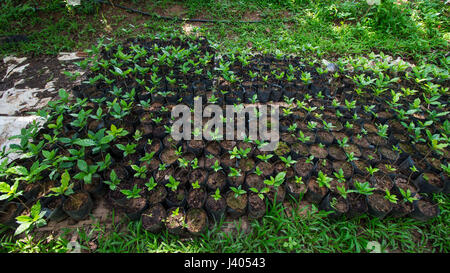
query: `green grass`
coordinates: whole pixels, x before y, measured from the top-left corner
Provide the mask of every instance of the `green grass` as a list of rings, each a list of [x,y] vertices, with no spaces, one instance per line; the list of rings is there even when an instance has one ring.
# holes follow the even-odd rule
[[[220,223],[203,235],[195,238],[182,238],[169,234],[165,231],[159,234],[152,234],[143,229],[140,221],[132,222],[123,221],[109,229],[97,224],[88,230],[78,230],[79,240],[84,251],[97,252],[133,253],[168,252],[172,253],[177,252],[201,253],[206,252],[233,253],[274,252],[319,252],[323,253],[336,252],[367,252],[367,243],[374,241],[380,244],[382,252],[441,252],[448,253],[450,249],[448,222],[449,218],[450,205],[449,198],[442,195],[436,195],[435,199],[440,205],[441,212],[440,216],[428,222],[421,222],[408,218],[400,219],[388,218],[382,220],[368,216],[363,216],[349,220],[341,219],[333,220],[326,218],[326,212],[309,213],[304,216],[295,213],[290,217],[285,214],[281,205],[272,206],[261,220],[251,222],[251,233],[246,233],[241,229],[237,228],[235,233],[227,233],[222,231]],[[47,243],[45,238],[15,242],[9,237],[4,237],[1,250],[5,252],[60,252],[67,251],[67,237],[56,238]],[[96,246],[95,250],[90,249],[90,242],[94,242]]]
[[[310,54],[304,48],[317,47],[319,56],[333,57],[345,54],[364,54],[373,51],[381,51],[420,62],[424,61],[438,64],[448,51],[448,42],[450,35],[448,6],[442,1],[408,1],[401,5],[394,5],[391,0],[383,1],[382,6],[369,8],[365,1],[290,1],[264,0],[242,1],[230,1],[188,0],[183,2],[183,16],[189,18],[202,18],[233,21],[255,19],[261,19],[262,23],[254,24],[237,23],[227,24],[216,23],[196,24],[201,27],[201,33],[217,44],[224,50],[232,48],[250,48],[255,51],[269,51],[280,50],[287,53]],[[1,7],[0,23],[0,35],[27,34],[31,41],[18,44],[1,44],[0,54],[55,54],[60,51],[81,50],[90,47],[97,37],[103,36],[121,39],[149,32],[158,33],[170,26],[181,31],[183,23],[160,20],[135,14],[130,14],[122,10],[108,7],[102,9],[91,1],[83,1],[84,5],[73,10],[69,10],[59,5],[57,0],[40,1],[43,11],[33,12],[30,6],[37,6],[34,1],[22,1],[29,4],[16,5],[12,0],[5,0]],[[149,12],[155,12],[156,8],[163,9],[173,7],[175,1],[136,1],[115,1]]]

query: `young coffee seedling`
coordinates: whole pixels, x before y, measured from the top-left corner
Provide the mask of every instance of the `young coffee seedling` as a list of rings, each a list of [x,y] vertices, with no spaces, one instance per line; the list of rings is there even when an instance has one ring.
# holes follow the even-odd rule
[[[246,194],[247,193],[246,191],[242,189],[242,185],[241,184],[238,188],[234,187],[230,187],[230,188],[234,193],[235,194],[234,197],[237,198],[242,195]]]
[[[155,181],[153,177],[150,177],[149,181],[146,184],[145,182],[145,186],[146,186],[148,191],[150,192],[151,191],[158,185]]]
[[[282,185],[284,181],[286,174],[286,172],[279,172],[275,177],[271,176],[270,179],[268,179],[264,180],[264,183],[269,186],[278,187]]]
[[[110,180],[108,181],[104,181],[105,184],[109,185],[109,187],[111,190],[115,190],[120,183],[121,181],[118,177],[115,171],[113,169],[110,173]]]
[[[58,196],[63,195],[68,196],[74,193],[73,189],[74,185],[73,183],[69,184],[70,178],[70,176],[67,170],[61,175],[61,185],[58,187],[54,187],[50,189],[50,190],[55,193],[47,195],[50,196]]]
[[[406,191],[401,188],[399,188],[399,190],[403,198],[403,201],[406,202],[412,203],[416,200],[418,200],[418,198],[413,196],[410,190],[411,189],[407,189]]]
[[[366,171],[368,172],[370,176],[372,176],[377,172],[380,170],[377,168],[371,167],[373,166],[368,166],[367,168],[366,166]]]
[[[23,191],[22,190],[18,191],[19,184],[19,180],[16,180],[14,184],[11,187],[8,183],[4,182],[0,182],[0,193],[2,193],[2,195],[0,195],[0,201],[5,200],[12,200],[19,197],[23,194]]]
[[[393,194],[387,189],[386,188],[385,193],[386,193],[384,197],[386,199],[390,202],[396,204],[398,200],[397,196]]]
[[[217,172],[222,169],[222,168],[218,160],[217,159],[212,167],[212,169],[216,172]]]
[[[147,176],[147,169],[145,165],[141,167],[140,167],[136,165],[131,165],[131,167],[136,173],[135,172],[134,177],[145,179]]]
[[[180,182],[176,180],[173,176],[170,176],[169,178],[169,182],[165,185],[169,188],[174,192],[177,190],[180,183]]]
[[[354,183],[355,191],[356,192],[360,194],[367,195],[371,195],[375,189],[371,187],[369,182],[366,181],[364,182],[355,181]]]
[[[249,190],[257,194],[260,199],[264,200],[264,194],[268,193],[271,190],[267,187],[265,187],[258,191],[258,189],[251,187],[253,188],[249,188]]]
[[[220,189],[218,188],[217,188],[213,195],[211,195],[215,200],[216,201],[220,200],[222,197],[220,193]]]
[[[90,184],[91,183],[93,178],[98,177],[99,177],[99,174],[97,173],[98,165],[88,165],[86,161],[80,159],[80,160],[77,161],[77,166],[80,171],[80,172],[73,177],[78,180],[83,180],[86,184]]]
[[[41,211],[41,204],[39,199],[36,204],[33,205],[30,211],[30,215],[29,216],[25,215],[21,215],[16,217],[17,222],[19,225],[16,230],[14,234],[14,235],[18,235],[26,231],[27,233],[33,229],[35,227],[39,228],[40,227],[45,226],[47,223],[45,219],[44,220],[45,211]]]
[[[135,184],[133,188],[131,190],[125,189],[121,190],[121,193],[125,195],[127,198],[128,199],[137,198],[141,198],[140,193],[142,190],[143,189],[139,189],[136,184]]]
[[[192,188],[195,189],[199,189],[201,187],[198,180],[197,180],[193,183],[192,184]]]
[[[320,170],[317,177],[317,181],[319,185],[319,187],[325,187],[330,188],[330,183],[332,180],[333,179],[329,177],[321,171]]]
[[[290,155],[287,157],[279,156],[279,157],[285,164],[287,168],[288,168],[295,164],[297,161],[292,159]]]

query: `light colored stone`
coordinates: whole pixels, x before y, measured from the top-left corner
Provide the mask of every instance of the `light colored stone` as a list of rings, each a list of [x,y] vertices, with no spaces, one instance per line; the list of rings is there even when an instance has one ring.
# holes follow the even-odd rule
[[[36,93],[44,91],[45,89],[34,88],[22,89],[12,87],[4,92],[0,100],[0,115],[7,115],[12,116],[24,109],[33,108],[39,108],[46,105],[44,104],[39,104],[40,100],[36,95]]]
[[[17,117],[13,116],[0,116],[0,150],[3,150],[3,147],[6,147],[6,151],[8,151],[11,144],[16,144],[20,143],[20,139],[15,139],[9,140],[10,137],[20,134],[22,128],[26,127],[30,123],[36,120],[41,119],[37,116],[21,116]],[[18,154],[9,154],[8,157],[11,160],[18,158]]]
[[[5,81],[10,75],[14,73],[18,73],[21,74],[28,65],[29,67],[29,64],[21,65],[23,66],[18,66],[18,64],[10,64],[7,69],[6,73],[2,81]]]
[[[80,55],[76,52],[61,52],[60,54],[59,52],[58,60],[61,61],[70,61],[82,59],[85,57],[81,56],[78,56]]]

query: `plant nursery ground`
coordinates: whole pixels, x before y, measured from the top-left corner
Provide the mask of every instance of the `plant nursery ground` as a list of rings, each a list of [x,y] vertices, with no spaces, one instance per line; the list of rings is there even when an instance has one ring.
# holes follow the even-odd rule
[[[38,85],[39,95],[32,107],[14,106],[4,116],[33,116],[33,122],[8,139],[14,143],[2,149],[0,164],[0,196],[1,252],[68,252],[75,241],[87,252],[448,252],[450,169],[449,139],[448,4],[441,1],[383,1],[374,7],[363,1],[260,1],[112,1],[86,1],[77,7],[67,7],[59,1],[24,1],[20,4],[2,3],[1,51],[5,58],[1,68],[3,101]],[[220,121],[231,122],[224,109],[229,105],[237,114],[231,128],[239,128],[239,115],[244,129],[233,131],[236,138],[229,140],[205,117],[189,132],[190,140],[177,140],[172,133],[177,120],[171,113],[178,105],[185,105],[190,119],[198,102],[222,109]],[[260,132],[254,139],[250,129],[256,122],[280,133],[274,150],[266,150],[268,132]],[[62,51],[75,51],[74,60],[61,64],[52,57]],[[32,58],[32,65],[7,66],[12,56]],[[280,111],[277,119],[262,120],[264,107]],[[21,70],[40,77],[19,78]]]

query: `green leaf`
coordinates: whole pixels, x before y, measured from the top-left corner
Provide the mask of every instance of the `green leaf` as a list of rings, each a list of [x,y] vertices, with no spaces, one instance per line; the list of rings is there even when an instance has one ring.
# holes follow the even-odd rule
[[[70,180],[70,176],[67,170],[62,174],[61,179],[61,185],[64,187],[62,188],[66,188]]]
[[[59,92],[59,97],[62,99],[60,100],[67,101],[68,99],[69,94],[63,89],[60,89]]]
[[[63,138],[58,138],[58,139],[61,143],[66,144],[71,143],[72,140],[69,138],[61,137]]]
[[[90,139],[78,139],[73,142],[73,143],[80,146],[84,147],[95,146],[96,144],[96,142],[94,140]]]
[[[28,216],[24,215],[21,215],[16,217],[17,222],[23,224],[21,223],[25,223],[32,222],[32,218]]]
[[[25,167],[21,166],[17,166],[10,168],[6,171],[13,174],[15,174],[25,176],[29,174],[28,170]]]
[[[32,219],[37,220],[39,218],[39,214],[41,211],[41,205],[39,200],[35,205],[32,206],[30,214],[31,218],[34,218]]]
[[[19,225],[19,226],[16,230],[14,234],[15,236],[20,234],[29,229],[32,223],[30,222],[26,222],[28,223],[23,223]]]
[[[83,179],[85,183],[90,184],[92,181],[92,174],[90,173],[86,175],[86,177],[85,175]]]
[[[11,188],[10,185],[5,182],[0,182],[0,192],[5,193],[11,192],[10,191]]]
[[[81,171],[86,173],[87,171],[88,173],[88,166],[86,162],[87,161],[82,160],[78,160],[77,162],[77,166]]]
[[[4,195],[0,195],[0,201],[5,200],[9,198],[9,195],[7,194],[2,194]]]
[[[284,180],[285,176],[286,176],[286,172],[281,172],[277,174],[275,178],[277,181]]]

